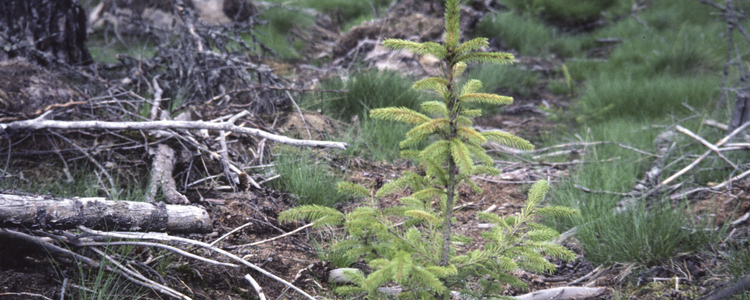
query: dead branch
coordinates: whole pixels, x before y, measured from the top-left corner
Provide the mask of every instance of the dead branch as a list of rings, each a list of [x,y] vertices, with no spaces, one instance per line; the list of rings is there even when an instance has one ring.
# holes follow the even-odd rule
[[[732,166],[736,170],[740,169],[734,163],[729,160],[723,155],[721,153],[717,146],[715,146],[707,141],[701,137],[695,134],[689,130],[679,125],[676,125],[675,128],[679,131],[692,138],[698,141],[702,144],[710,149],[710,150],[715,152],[720,158]]]
[[[699,298],[699,300],[722,300],[731,298],[734,295],[745,290],[750,289],[750,275],[746,275],[736,282],[732,284],[728,285],[721,289],[717,290],[710,294]]]
[[[682,175],[696,166],[712,152],[712,150],[709,150],[702,155],[692,163],[668,178],[661,182],[661,185],[665,185]],[[750,121],[737,128],[728,135],[723,138],[713,146],[717,147],[721,146],[727,142],[740,132],[741,132],[749,126],[750,126]]]
[[[638,153],[643,154],[648,156],[657,157],[661,157],[658,155],[654,154],[638,149],[631,146],[620,143],[617,144],[617,145],[622,148],[634,151]]]
[[[88,248],[95,252],[103,257],[119,269],[125,277],[134,282],[148,288],[170,296],[179,299],[191,300],[193,299],[173,289],[168,287],[149,279],[142,275],[127,268],[118,262],[110,256],[99,250],[95,248]]]
[[[728,126],[725,124],[720,123],[714,120],[707,119],[709,120],[703,120],[702,124],[720,129],[724,131],[728,131]]]
[[[228,249],[233,249],[252,246],[258,245],[267,242],[271,241],[288,236],[307,228],[312,226],[316,223],[312,223],[305,225],[294,230],[275,237],[260,241],[247,244],[239,245],[235,245],[227,247],[224,248]]]
[[[587,280],[599,271],[602,267],[602,265],[599,265],[593,270],[587,274],[567,284],[570,285],[575,285],[586,280]]]
[[[625,197],[632,196],[632,194],[630,193],[621,193],[608,191],[592,190],[588,188],[586,188],[577,184],[574,184],[575,187],[587,193],[598,194],[603,194],[620,196]]]
[[[232,234],[244,228],[253,224],[253,222],[248,222],[228,232],[222,236],[210,243],[211,246],[215,246],[218,242],[226,238]]]
[[[247,261],[239,257],[220,248],[214,247],[209,244],[202,242],[185,238],[177,237],[159,233],[144,233],[122,232],[107,232],[89,229],[84,226],[79,226],[79,229],[85,232],[96,235],[119,238],[146,240],[173,241],[181,242],[202,247],[214,251],[227,257],[243,264],[289,287],[300,293],[302,295],[311,300],[316,300],[312,296],[283,279]]]
[[[150,112],[149,116],[150,115],[149,119],[153,121],[159,115],[158,113],[161,104],[163,91],[160,87],[157,80],[160,75],[156,75],[152,80],[152,87],[154,90],[154,94],[152,106]]]
[[[318,141],[310,140],[300,140],[274,134],[258,129],[241,127],[230,123],[212,123],[201,121],[169,121],[165,120],[157,121],[135,122],[130,121],[124,122],[90,121],[64,121],[44,120],[45,114],[35,119],[0,124],[0,129],[5,130],[35,130],[48,128],[51,129],[97,129],[120,130],[144,130],[149,131],[171,129],[200,129],[233,131],[269,139],[281,143],[296,146],[325,147],[329,148],[346,149],[349,145],[343,142]]]
[[[81,242],[74,244],[77,246],[114,246],[125,245],[140,246],[153,247],[165,249],[172,251],[183,256],[216,265],[231,267],[239,267],[239,265],[221,262],[196,255],[178,248],[174,247],[164,244],[148,242],[138,242],[118,241],[120,242],[113,241],[108,242]]]
[[[703,187],[694,189],[678,194],[670,196],[670,199],[674,200],[682,198],[697,192],[706,191],[717,191],[721,189],[735,181],[739,180],[750,175],[750,170],[747,170],[739,175],[731,178],[715,186],[709,187]]]
[[[24,292],[3,292],[5,293],[0,293],[0,296],[21,296],[38,297],[47,300],[54,300],[50,298],[43,295],[39,294]]]
[[[207,232],[212,230],[212,223],[208,214],[204,209],[193,206],[154,204],[144,202],[124,201],[106,201],[100,198],[77,198],[69,199],[38,196],[0,194],[0,224],[5,225],[23,226],[29,228],[47,228],[66,229],[75,228],[80,225],[120,230],[146,230],[180,232]]]
[[[608,288],[602,287],[597,288],[581,287],[559,287],[537,291],[514,297],[515,299],[524,300],[541,300],[554,299],[558,300],[571,299],[586,299],[598,296],[606,292]]]
[[[151,178],[149,191],[146,197],[147,201],[152,202],[155,200],[157,192],[160,187],[167,203],[176,204],[188,204],[190,203],[188,199],[176,190],[176,183],[172,175],[174,167],[175,151],[167,145],[163,144],[159,144],[156,149],[149,149],[150,154],[154,155],[151,172]]]
[[[107,170],[86,151],[77,144],[64,136],[54,132],[50,131],[49,132],[62,139],[84,154],[93,164],[99,168],[108,180],[110,184],[110,189],[113,191],[117,191],[115,183],[112,177]],[[104,191],[109,195],[109,191],[105,187]],[[0,129],[2,126],[0,124]]]
[[[8,229],[0,228],[0,240],[4,240],[4,244],[10,244],[23,243],[35,245],[44,251],[57,258],[64,258],[83,263],[91,267],[97,268],[99,267],[99,263],[89,258],[60,247],[54,245],[38,237],[33,236],[20,232]]]
[[[265,294],[259,284],[255,281],[253,277],[248,274],[247,273],[244,277],[245,279],[249,281],[258,294],[259,299],[262,300],[266,300]]]

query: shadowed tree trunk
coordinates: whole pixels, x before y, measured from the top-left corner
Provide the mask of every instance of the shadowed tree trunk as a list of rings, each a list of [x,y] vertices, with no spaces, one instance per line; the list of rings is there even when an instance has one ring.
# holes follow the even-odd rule
[[[736,96],[734,109],[730,120],[728,132],[731,132],[746,122],[750,121],[750,88],[747,89],[739,90]]]
[[[83,8],[74,0],[1,0],[0,5],[0,60],[20,56],[33,59],[44,65],[52,58],[71,65],[86,65],[92,63],[92,58],[85,44],[87,38],[86,27],[87,17]]]

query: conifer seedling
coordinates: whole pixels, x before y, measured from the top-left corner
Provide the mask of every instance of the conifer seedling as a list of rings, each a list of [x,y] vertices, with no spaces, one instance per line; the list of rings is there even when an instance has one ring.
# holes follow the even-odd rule
[[[481,146],[490,141],[524,150],[533,149],[533,145],[524,139],[504,131],[476,131],[472,126],[472,118],[482,115],[481,110],[468,107],[472,102],[501,105],[513,103],[511,97],[477,92],[483,84],[477,80],[469,80],[458,88],[458,81],[470,62],[482,62],[506,64],[512,62],[514,56],[510,53],[477,51],[489,44],[487,38],[475,38],[460,44],[458,0],[448,0],[446,4],[444,44],[387,38],[382,44],[391,49],[405,49],[421,55],[431,55],[441,60],[443,74],[414,82],[414,89],[435,92],[442,100],[422,102],[420,112],[402,107],[390,107],[370,110],[370,117],[414,125],[400,144],[401,148],[409,148],[428,138],[435,141],[421,150],[402,150],[401,155],[418,163],[424,174],[407,172],[373,192],[363,186],[347,182],[338,183],[338,192],[370,199],[368,203],[346,214],[331,208],[314,205],[300,206],[284,212],[278,217],[280,221],[311,220],[318,226],[343,224],[348,238],[331,245],[336,251],[347,250],[349,254],[367,262],[372,271],[368,274],[350,273],[355,284],[336,288],[339,294],[364,294],[371,298],[385,297],[378,289],[389,282],[403,287],[399,299],[448,299],[452,290],[481,299],[502,298],[502,283],[525,288],[525,283],[512,275],[514,270],[551,271],[555,267],[543,255],[569,260],[575,257],[573,252],[551,241],[559,235],[555,230],[534,222],[535,215],[574,216],[578,211],[565,207],[539,206],[548,190],[548,182],[541,180],[531,187],[525,207],[518,215],[503,218],[495,214],[479,212],[477,218],[494,226],[482,233],[480,242],[452,231],[455,220],[452,214],[457,198],[457,187],[467,185],[478,193],[482,192],[471,176],[500,174],[491,158]],[[401,205],[382,209],[377,200],[407,188],[411,189],[411,195],[400,198]]]

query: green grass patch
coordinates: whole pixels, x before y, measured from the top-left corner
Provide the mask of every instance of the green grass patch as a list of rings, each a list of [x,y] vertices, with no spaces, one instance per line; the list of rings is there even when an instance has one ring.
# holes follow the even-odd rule
[[[313,152],[294,148],[281,146],[278,153],[275,157],[275,172],[282,176],[271,182],[274,188],[296,195],[298,205],[306,205],[315,204],[319,205],[330,206],[347,201],[348,198],[336,192],[336,184],[340,179],[333,175],[330,170],[330,166],[320,159],[316,159]]]
[[[310,110],[320,110],[325,114],[344,121],[353,123],[352,127],[343,134],[343,139],[353,145],[343,153],[347,156],[364,156],[377,161],[387,161],[392,162],[399,157],[399,143],[404,137],[409,127],[403,124],[391,123],[369,118],[369,111],[376,108],[391,107],[405,107],[418,110],[420,103],[424,100],[423,95],[411,89],[412,80],[395,72],[387,71],[367,70],[347,78],[336,78],[322,83],[322,89],[348,89],[345,93],[313,95],[307,97],[300,105]]]
[[[729,273],[737,279],[745,275],[750,274],[750,251],[746,250],[748,246],[745,241],[745,245],[735,245],[731,246],[728,252],[727,263],[726,268]]]
[[[592,163],[580,165],[569,181],[564,182],[552,190],[550,204],[567,206],[579,209],[582,217],[576,220],[554,219],[556,229],[563,231],[574,226],[578,227],[577,239],[583,244],[587,259],[596,263],[635,262],[646,265],[652,265],[667,259],[679,251],[694,251],[713,237],[692,233],[690,228],[702,227],[691,223],[686,215],[684,207],[673,207],[655,202],[648,208],[636,199],[637,204],[618,214],[613,214],[623,197],[614,195],[584,193],[574,185],[578,185],[595,190],[602,190],[623,193],[630,191],[637,181],[651,165],[653,158],[612,144],[589,147],[582,160],[591,161],[620,157],[612,162]],[[611,141],[628,145],[649,152],[654,152],[652,144],[654,139],[664,129],[660,128],[649,128],[650,121],[617,118],[580,131],[580,135],[588,141]]]
[[[300,7],[312,8],[321,13],[329,15],[334,23],[339,25],[344,30],[365,21],[377,16],[382,16],[387,8],[394,0],[360,0],[356,1],[346,0],[298,0],[290,4]],[[271,0],[270,3],[284,3],[289,1],[283,0]]]
[[[481,36],[490,38],[494,37],[504,45],[510,49],[514,50],[523,55],[537,56],[542,55],[547,55],[552,52],[557,54],[562,57],[570,57],[578,55],[585,48],[589,47],[593,40],[585,36],[577,36],[561,33],[553,27],[547,25],[542,21],[527,14],[522,15],[514,12],[503,12],[490,16],[486,16],[477,26],[472,36]]]
[[[513,8],[527,13],[536,14],[540,14],[551,21],[558,23],[578,23],[596,20],[607,10],[621,6],[631,1],[611,0],[510,0],[506,2]]]
[[[594,33],[595,38],[618,38],[623,40],[605,61],[576,61],[569,63],[572,79],[586,82],[583,92],[576,105],[579,113],[578,121],[593,124],[614,118],[662,119],[680,109],[680,105],[684,102],[700,110],[719,95],[720,74],[726,50],[726,42],[722,36],[726,29],[724,24],[709,15],[709,10],[701,4],[696,5],[673,1],[661,1],[640,14],[646,25],[629,18]],[[669,19],[661,14],[670,14]],[[658,21],[664,23],[657,26]]]
[[[347,78],[336,78],[322,83],[322,89],[347,89],[347,93],[339,94],[326,94],[310,97],[301,104],[308,109],[315,110],[320,109],[327,115],[332,116],[340,120],[349,121],[353,117],[357,115],[361,121],[368,115],[370,109],[394,106],[418,109],[423,99],[419,93],[411,89],[412,80],[402,76],[395,72],[387,71],[367,70]]]
[[[470,79],[476,79],[482,81],[483,85],[479,92],[490,93],[498,93],[509,96],[520,95],[524,97],[528,97],[537,85],[540,79],[539,74],[532,71],[520,69],[511,65],[483,65],[479,67],[472,68],[468,71],[468,75],[463,78],[461,85]],[[486,116],[498,113],[503,108],[497,105],[477,104],[471,107],[482,109],[482,113]]]
[[[365,157],[369,160],[374,161],[384,161],[393,162],[399,158],[400,149],[399,142],[405,138],[405,134],[411,129],[407,125],[368,118],[364,118],[344,134],[344,140],[352,146],[342,153],[347,156],[356,157]],[[426,143],[420,143],[421,147]]]
[[[255,26],[256,36],[261,43],[275,51],[279,58],[289,61],[297,60],[302,58],[302,50],[306,45],[305,41],[296,36],[291,32],[295,29],[302,33],[306,32],[308,27],[312,25],[315,21],[313,16],[306,13],[302,12],[297,8],[285,6],[271,8],[259,15],[259,19],[267,21],[266,25]],[[253,42],[249,35],[242,37],[249,42]]]
[[[590,79],[587,83],[582,96],[577,100],[581,115],[576,119],[581,123],[600,122],[611,118],[662,119],[678,110],[684,110],[681,106],[683,102],[700,109],[706,105],[710,99],[718,95],[718,88],[721,78],[717,75],[708,75],[701,77],[681,77],[669,75],[664,75],[651,78],[632,76],[620,77],[611,74],[603,73],[599,77]]]
[[[682,206],[676,208],[666,204],[656,203],[651,206],[645,206],[642,202],[618,214],[603,214],[600,219],[584,224],[579,225],[577,237],[585,249],[587,259],[596,264],[610,264],[616,262],[636,262],[646,266],[650,266],[666,261],[671,257],[679,252],[690,252],[698,249],[703,245],[710,241],[710,236],[701,230],[691,230],[686,217],[686,207]]]
[[[78,280],[77,284],[86,289],[69,289],[70,295],[76,299],[98,300],[111,299],[141,299],[147,294],[147,290],[141,286],[137,285],[120,275],[106,271],[106,268],[117,268],[104,259],[101,259],[101,263],[99,268],[95,270],[88,270],[79,265],[77,272]],[[120,257],[126,257],[133,254],[133,250],[136,246],[118,246],[111,249],[104,249],[104,252],[111,256]]]
[[[393,0],[372,0],[368,1],[334,0],[304,0],[304,5],[315,9],[318,11],[329,15],[336,24],[344,25],[358,19],[361,20],[368,19],[380,12],[390,4]]]

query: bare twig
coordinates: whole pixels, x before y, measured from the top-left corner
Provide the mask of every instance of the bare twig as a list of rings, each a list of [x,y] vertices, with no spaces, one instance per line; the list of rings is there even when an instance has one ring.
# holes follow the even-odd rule
[[[92,267],[97,268],[99,267],[99,263],[89,258],[54,245],[40,238],[16,231],[5,229],[0,229],[0,238],[4,238],[7,244],[14,244],[8,241],[13,239],[23,241],[23,242],[33,244],[43,249],[48,253],[56,257],[61,257],[84,263],[85,264]]]
[[[294,234],[300,231],[309,227],[313,226],[315,223],[312,223],[305,225],[294,230],[275,237],[260,241],[246,244],[238,245],[236,245],[225,247],[227,249],[233,249],[247,247],[253,246],[261,244],[278,239]]]
[[[537,182],[538,181],[512,181],[500,180],[496,180],[478,176],[472,176],[473,179],[478,179],[493,183],[512,184],[533,184]],[[559,182],[557,181],[548,181],[551,182]]]
[[[661,157],[658,155],[654,154],[638,149],[631,146],[620,143],[617,144],[617,145],[622,148],[634,151],[648,156],[657,157]]]
[[[207,263],[221,266],[234,267],[234,268],[239,267],[239,265],[221,262],[199,256],[175,247],[164,244],[148,242],[144,242],[140,241],[139,242],[121,241],[118,242],[112,241],[108,242],[81,242],[76,244],[76,246],[110,246],[129,245],[151,247],[166,249],[174,252],[184,256],[190,258],[202,261]]]
[[[663,181],[662,181],[661,185],[665,185],[682,175],[696,166],[712,152],[712,150],[709,150],[702,155],[692,163],[684,168]],[[742,131],[749,126],[750,126],[750,122],[744,124],[736,129],[731,133],[723,138],[713,146],[717,147],[721,146],[731,139],[737,134]]]
[[[629,193],[621,193],[608,191],[592,190],[584,187],[577,184],[573,185],[579,189],[587,193],[598,194],[603,194],[620,196],[624,197],[633,196]]]
[[[712,120],[708,119],[710,120],[705,120],[701,123],[708,126],[710,126],[726,131],[728,130],[728,126],[725,124],[720,123],[714,120]]]
[[[66,277],[64,277],[61,289],[60,298],[60,300],[64,300],[64,297],[68,281],[68,278]]]
[[[85,155],[93,164],[99,168],[108,180],[110,184],[110,188],[113,192],[117,192],[117,187],[113,179],[107,170],[92,157],[88,152],[72,141],[64,136],[50,130],[49,132],[54,135],[62,139]],[[109,191],[105,188],[104,190],[107,195],[109,195]]]
[[[244,228],[253,224],[252,222],[248,222],[228,232],[211,243],[210,244],[211,246],[215,246],[217,243],[234,233]]]
[[[718,148],[701,137],[695,134],[689,130],[679,125],[676,125],[675,129],[694,139],[698,141],[702,144],[707,147],[712,151],[713,151],[723,160],[732,166],[736,170],[740,169],[734,163],[729,160],[722,154]]]
[[[162,99],[163,90],[160,87],[157,81],[159,74],[152,79],[152,86],[154,90],[154,94],[153,101],[149,116],[150,120],[156,120],[160,107]]]
[[[285,87],[281,87],[265,85],[266,86],[255,86],[245,89],[241,89],[229,91],[216,96],[211,98],[209,102],[215,101],[220,99],[227,95],[232,94],[251,92],[258,90],[266,89],[271,90],[289,91],[296,92],[307,92],[330,93],[345,93],[349,91],[347,89],[335,90],[313,89],[304,89]]]
[[[600,265],[587,274],[567,284],[570,285],[575,285],[586,280],[591,277],[599,271],[602,267],[602,265]]]
[[[165,294],[178,299],[192,300],[193,299],[171,288],[149,279],[142,275],[127,268],[105,253],[93,247],[89,249],[95,252],[103,257],[127,275],[125,277],[148,288],[155,290],[163,294]]]
[[[253,277],[248,274],[247,273],[244,277],[245,279],[249,281],[258,294],[259,299],[262,300],[266,300],[265,294],[259,284],[255,281]]]
[[[342,142],[318,141],[294,139],[274,134],[264,131],[258,129],[242,127],[227,123],[212,123],[200,121],[170,121],[126,122],[84,121],[63,121],[45,120],[40,117],[35,119],[0,124],[0,129],[7,130],[36,130],[44,128],[57,129],[98,129],[121,130],[145,130],[182,129],[201,129],[234,131],[242,133],[261,137],[281,143],[296,146],[327,147],[341,149],[345,149],[350,145]]]
[[[50,298],[40,294],[24,292],[3,292],[5,293],[0,293],[0,296],[22,296],[37,297],[49,300],[54,300]]]
[[[678,194],[670,196],[670,199],[674,200],[676,199],[680,199],[687,196],[697,192],[706,191],[717,191],[721,189],[735,181],[741,179],[750,175],[750,169],[738,175],[731,178],[715,186],[709,187],[703,187],[694,189]]]
[[[308,136],[309,139],[312,139],[312,137],[310,129],[308,123],[305,118],[304,115],[289,91],[285,91],[286,94],[298,112],[300,116],[301,120],[305,126]]]
[[[295,286],[281,278],[237,256],[222,249],[210,245],[206,243],[185,238],[171,236],[166,234],[152,233],[113,232],[107,232],[89,229],[83,226],[78,227],[83,231],[94,235],[131,239],[145,239],[167,241],[175,241],[182,242],[198,246],[215,251],[231,259],[241,263],[283,284],[288,286],[307,298],[311,300],[316,300],[312,296]]]

